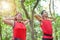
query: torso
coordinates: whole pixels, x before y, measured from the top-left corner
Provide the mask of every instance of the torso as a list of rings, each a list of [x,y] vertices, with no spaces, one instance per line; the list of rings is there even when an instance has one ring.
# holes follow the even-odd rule
[[[13,30],[13,34],[15,38],[19,38],[23,40],[26,40],[26,28],[24,24],[25,23],[15,21]]]
[[[42,20],[40,25],[42,29],[44,35],[45,34],[52,34],[52,22],[49,20]],[[43,36],[43,38],[52,38],[52,36]]]

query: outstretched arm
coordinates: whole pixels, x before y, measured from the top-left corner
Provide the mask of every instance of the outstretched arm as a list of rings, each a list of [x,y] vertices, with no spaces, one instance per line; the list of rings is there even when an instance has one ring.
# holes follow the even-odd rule
[[[55,21],[57,19],[53,17],[48,17],[50,21]]]

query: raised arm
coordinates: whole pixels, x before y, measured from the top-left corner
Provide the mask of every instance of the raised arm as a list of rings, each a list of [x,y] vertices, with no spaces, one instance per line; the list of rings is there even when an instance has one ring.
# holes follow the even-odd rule
[[[55,21],[57,19],[53,17],[48,17],[50,21]]]
[[[22,21],[25,25],[30,21],[28,19],[24,20]]]
[[[12,17],[10,18],[4,18],[3,21],[4,23],[9,25],[14,26],[14,18]],[[13,20],[13,21],[12,22],[12,20]]]
[[[42,19],[42,17],[40,15],[36,14],[33,16],[39,21],[43,20]]]

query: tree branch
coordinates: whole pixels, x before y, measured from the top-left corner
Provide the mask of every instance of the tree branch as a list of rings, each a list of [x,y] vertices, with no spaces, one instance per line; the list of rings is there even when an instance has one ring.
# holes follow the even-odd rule
[[[25,13],[27,18],[30,19],[29,15],[26,9],[25,8],[24,4],[25,0],[21,0],[21,5]]]
[[[52,16],[51,9],[51,0],[50,0],[49,7],[49,11],[51,16]]]
[[[33,37],[34,33],[34,11],[37,6],[39,2],[39,0],[37,0],[32,10],[32,14],[31,23],[32,35],[32,40],[36,40],[35,39],[34,35]]]
[[[34,11],[38,4],[40,0],[37,0],[34,7],[33,6],[32,13],[32,20],[34,20]]]
[[[53,10],[53,14],[55,17],[55,13],[54,4],[54,0],[52,2],[53,7],[52,5]]]
[[[34,10],[37,6],[40,0],[36,0],[38,1],[36,2],[34,7],[33,8],[33,12]]]

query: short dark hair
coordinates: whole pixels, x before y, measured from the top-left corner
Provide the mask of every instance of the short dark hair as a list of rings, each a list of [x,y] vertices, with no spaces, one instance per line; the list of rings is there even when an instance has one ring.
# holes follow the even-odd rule
[[[46,10],[43,10],[41,13],[41,16],[45,11],[47,14]]]

